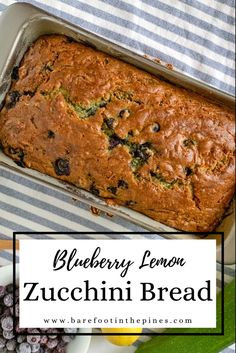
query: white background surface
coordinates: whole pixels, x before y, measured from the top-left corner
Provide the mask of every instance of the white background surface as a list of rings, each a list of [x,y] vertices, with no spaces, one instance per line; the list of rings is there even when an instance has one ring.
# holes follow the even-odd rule
[[[134,346],[124,347],[119,347],[112,344],[106,341],[105,337],[93,337],[91,343],[88,353],[134,353],[136,348]]]

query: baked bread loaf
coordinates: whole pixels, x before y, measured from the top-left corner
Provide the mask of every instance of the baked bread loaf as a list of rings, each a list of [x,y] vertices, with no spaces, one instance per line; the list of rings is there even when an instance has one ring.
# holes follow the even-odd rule
[[[0,114],[0,140],[3,151],[21,166],[32,168],[87,190],[100,197],[108,199],[114,199],[116,203],[127,206],[154,219],[177,229],[188,231],[212,231],[221,219],[232,197],[234,189],[234,114],[229,108],[218,105],[197,94],[172,85],[130,65],[94,49],[75,42],[65,36],[57,35],[47,35],[39,38],[26,53],[19,68],[14,69],[12,75],[12,85]]]

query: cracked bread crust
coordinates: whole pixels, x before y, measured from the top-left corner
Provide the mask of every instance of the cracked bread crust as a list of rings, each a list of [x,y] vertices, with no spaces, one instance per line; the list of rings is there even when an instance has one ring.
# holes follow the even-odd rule
[[[171,227],[186,231],[212,231],[221,219],[232,198],[234,190],[234,114],[229,108],[218,105],[194,93],[167,83],[145,72],[96,50],[72,41],[61,35],[41,36],[31,47],[25,55],[19,68],[13,71],[13,82],[0,115],[0,140],[3,151],[21,166],[29,167],[87,190],[100,197],[114,200],[118,204],[129,207]]]

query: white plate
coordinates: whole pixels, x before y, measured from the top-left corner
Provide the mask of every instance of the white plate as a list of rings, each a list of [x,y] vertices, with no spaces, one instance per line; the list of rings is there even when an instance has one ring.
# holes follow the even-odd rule
[[[67,353],[87,353],[88,350],[90,345],[91,337],[92,336],[76,336],[76,338],[69,344],[67,349]],[[13,271],[12,264],[8,266],[0,267],[0,285],[6,285],[13,282]],[[86,329],[80,328],[79,331],[81,333],[86,332],[90,333],[93,329]],[[17,265],[16,271],[17,279],[19,275],[18,271],[18,267]]]

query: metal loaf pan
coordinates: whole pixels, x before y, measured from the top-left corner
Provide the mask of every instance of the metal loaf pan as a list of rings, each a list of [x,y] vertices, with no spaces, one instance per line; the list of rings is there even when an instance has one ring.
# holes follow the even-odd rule
[[[121,47],[83,29],[73,25],[63,20],[53,16],[34,6],[24,3],[17,3],[8,7],[0,17],[0,46],[1,50],[0,59],[0,107],[11,84],[11,73],[14,66],[19,64],[25,52],[33,41],[43,34],[59,33],[69,36],[80,42],[87,44],[133,65],[180,86],[187,88],[213,99],[228,106],[233,107],[236,99],[230,95],[176,71],[170,70],[163,66],[155,62]],[[0,161],[1,167],[17,171],[17,173],[27,175],[41,183],[45,183],[87,204],[97,207],[102,210],[118,215],[151,231],[160,232],[177,231],[130,209],[119,206],[108,206],[106,202],[85,191],[55,179],[33,170],[27,168],[23,169],[19,167],[9,158],[0,151]],[[233,213],[234,206],[232,203],[231,210],[221,223],[217,230],[225,232],[225,263],[235,263],[234,244],[234,233],[235,225]],[[220,246],[218,246],[217,257],[220,261]]]

